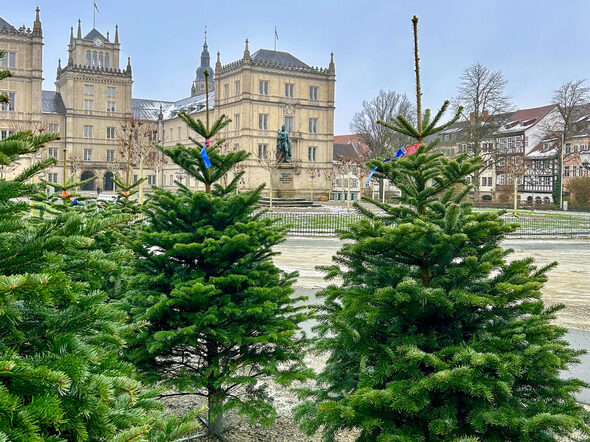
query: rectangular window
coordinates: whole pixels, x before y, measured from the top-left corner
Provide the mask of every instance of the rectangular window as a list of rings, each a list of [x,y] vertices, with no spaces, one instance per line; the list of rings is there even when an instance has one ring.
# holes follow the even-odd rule
[[[265,80],[260,80],[259,83],[259,94],[262,95],[268,95],[268,90],[269,82]]]
[[[234,82],[234,86],[235,96],[240,95],[241,89],[240,80],[238,80]]]
[[[262,130],[268,130],[268,114],[259,114],[259,129]]]
[[[92,161],[92,149],[84,149],[84,161]]]
[[[84,138],[92,138],[93,136],[93,126],[91,125],[84,125]]]
[[[6,68],[15,68],[16,66],[16,53],[14,52],[5,52],[4,56],[0,59],[0,63],[1,67]]]
[[[93,100],[84,100],[84,110],[87,111],[92,111],[93,109]]]
[[[148,178],[147,183],[148,181],[148,185],[156,185],[156,175],[148,175],[147,178]]]
[[[5,140],[8,136],[8,130],[0,130],[0,138],[1,140]]]
[[[567,154],[571,153],[571,143],[565,143],[565,153]]]
[[[115,150],[106,150],[106,161],[109,162],[114,162],[115,158]]]
[[[229,84],[224,84],[224,98],[228,98],[229,96]]]
[[[258,157],[261,159],[266,159],[267,155],[267,144],[258,144]]]
[[[93,85],[84,85],[84,95],[93,95]]]
[[[133,175],[133,181],[136,182],[138,181],[138,175]]]
[[[14,111],[15,109],[15,103],[16,99],[15,96],[16,96],[15,92],[10,92],[6,95],[8,95],[9,101],[8,103],[3,102],[2,104],[1,102],[1,109],[4,111],[8,110],[10,111]]]
[[[112,101],[107,101],[107,112],[115,112],[115,106],[116,102]]]
[[[317,134],[318,132],[318,119],[316,118],[310,118],[309,121],[309,133],[312,134]]]
[[[309,99],[313,101],[317,101],[318,99],[318,87],[316,86],[310,86],[309,93]]]
[[[59,131],[59,125],[57,124],[49,124],[48,128],[48,132],[51,133],[58,133]]]
[[[48,173],[48,177],[47,181],[48,181],[52,183],[57,183],[58,181],[57,173]]]
[[[311,162],[316,162],[317,160],[317,147],[315,146],[312,146],[308,147],[308,160]]]
[[[290,83],[285,83],[285,97],[293,98],[294,96],[294,84]]]
[[[106,138],[109,139],[114,139],[115,137],[115,127],[107,127],[106,130]]]
[[[48,157],[57,158],[58,158],[58,149],[56,148],[49,148],[48,151]]]
[[[235,114],[234,117],[234,130],[236,130],[236,131],[240,129],[240,114]]]
[[[107,87],[107,97],[115,97],[116,95],[116,88],[114,87]]]
[[[291,132],[293,129],[293,117],[285,117],[285,125],[286,131]]]
[[[570,167],[568,166],[564,166],[564,177],[569,177],[570,175]]]

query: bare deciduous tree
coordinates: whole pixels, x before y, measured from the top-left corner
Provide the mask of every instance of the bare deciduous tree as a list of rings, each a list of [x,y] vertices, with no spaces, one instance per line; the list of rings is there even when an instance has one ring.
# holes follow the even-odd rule
[[[510,99],[505,92],[507,82],[501,71],[492,71],[478,62],[467,67],[463,72],[458,88],[458,94],[455,100],[455,108],[463,107],[462,119],[467,125],[466,129],[461,132],[460,140],[466,145],[465,153],[470,157],[482,157],[485,167],[473,173],[474,200],[479,202],[480,174],[486,170],[494,166],[498,157],[492,143],[487,144],[487,150],[483,146],[483,142],[492,138],[494,132],[505,120],[508,112],[512,110],[513,106]]]
[[[581,115],[584,110],[584,106],[590,97],[590,88],[586,86],[585,80],[568,81],[553,92],[552,102],[556,104],[560,115],[560,118],[548,122],[543,129],[544,131],[544,138],[554,140],[557,145],[557,159],[559,163],[556,179],[554,180],[555,186],[553,194],[553,201],[562,207],[562,200],[563,152],[565,141],[573,136],[576,130],[575,123]]]
[[[138,166],[140,175],[139,178],[142,182],[144,178],[143,174],[146,161],[154,157],[156,150],[155,146],[157,142],[156,134],[157,132],[157,127],[154,123],[138,120],[134,118],[128,118],[121,123],[118,134],[119,152],[126,162],[126,183],[128,186],[131,182],[131,172],[133,166]],[[143,182],[139,184],[139,202],[143,203]]]
[[[400,94],[392,90],[387,91],[381,90],[377,96],[369,101],[363,101],[362,110],[354,115],[349,127],[353,133],[359,136],[360,140],[368,147],[369,151],[362,154],[362,162],[379,157],[387,158],[393,155],[398,148],[411,142],[411,138],[407,136],[391,130],[387,127],[377,122],[380,121],[388,122],[400,115],[406,120],[413,124],[416,119],[416,109],[405,94]],[[380,179],[380,194],[383,195],[384,191],[383,179]]]
[[[362,110],[354,114],[350,127],[351,131],[359,136],[361,140],[369,149],[369,159],[380,156],[384,157],[389,156],[396,151],[401,146],[408,143],[409,138],[401,134],[396,133],[388,128],[378,123],[378,121],[389,121],[399,115],[403,116],[406,120],[411,121],[415,120],[415,111],[414,106],[410,101],[405,94],[400,94],[394,91],[387,91],[381,90],[378,96],[369,101],[363,101],[362,106]]]
[[[277,153],[273,148],[269,151],[264,151],[260,152],[257,159],[260,166],[269,173],[269,210],[272,211],[273,209],[273,188],[272,184],[273,178],[274,173],[280,168],[281,164],[281,157],[277,157]]]

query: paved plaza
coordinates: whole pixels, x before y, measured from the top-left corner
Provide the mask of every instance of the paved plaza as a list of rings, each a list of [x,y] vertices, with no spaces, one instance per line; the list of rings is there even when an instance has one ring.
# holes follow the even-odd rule
[[[503,243],[503,247],[513,249],[512,259],[523,258],[528,256],[533,257],[539,266],[548,264],[554,261],[558,261],[558,266],[549,273],[549,279],[543,290],[544,301],[549,305],[563,303],[567,307],[559,312],[555,323],[570,329],[566,337],[574,348],[590,350],[590,240],[544,240],[508,240]],[[316,291],[326,286],[328,282],[324,280],[322,272],[315,268],[319,265],[328,265],[332,263],[331,259],[344,242],[336,238],[319,238],[289,237],[287,241],[274,249],[281,254],[275,257],[276,265],[287,271],[299,271],[299,277],[295,285],[296,293],[308,296],[308,303],[317,303]],[[581,357],[583,363],[574,367],[567,373],[590,382],[590,354]],[[590,389],[585,389],[578,396],[583,403],[590,404]],[[302,325],[308,334],[312,331],[313,322],[309,321]]]

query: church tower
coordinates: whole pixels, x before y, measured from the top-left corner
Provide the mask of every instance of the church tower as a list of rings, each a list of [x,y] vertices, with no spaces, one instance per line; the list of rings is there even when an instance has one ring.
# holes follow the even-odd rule
[[[71,162],[73,171],[75,164],[79,164],[80,179],[84,180],[95,176],[99,178],[82,187],[84,191],[94,190],[98,187],[107,190],[112,190],[112,182],[106,174],[114,159],[117,146],[116,132],[124,120],[132,116],[132,70],[129,57],[125,68],[120,69],[120,47],[118,26],[115,26],[114,40],[111,41],[109,33],[104,34],[93,27],[83,38],[81,21],[78,20],[77,33],[71,27],[68,49],[68,60],[64,67],[58,63],[56,83],[56,90],[63,100],[65,111],[65,120],[61,134],[66,144],[66,159]]]
[[[206,36],[207,32],[205,26],[205,40],[203,45],[203,49],[201,53],[201,62],[200,66],[196,69],[196,76],[191,88],[191,96],[201,95],[205,93],[205,77],[204,72],[206,69],[209,73],[209,90],[210,92],[214,90],[214,72],[210,65],[210,56],[207,43]]]

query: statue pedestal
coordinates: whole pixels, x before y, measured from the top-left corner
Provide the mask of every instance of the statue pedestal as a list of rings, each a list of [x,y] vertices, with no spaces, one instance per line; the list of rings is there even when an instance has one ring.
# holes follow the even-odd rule
[[[278,169],[273,173],[273,196],[280,198],[292,198],[296,196],[295,181],[295,175],[299,173],[298,167],[291,163],[281,163]]]

